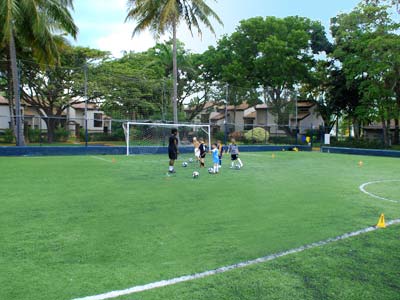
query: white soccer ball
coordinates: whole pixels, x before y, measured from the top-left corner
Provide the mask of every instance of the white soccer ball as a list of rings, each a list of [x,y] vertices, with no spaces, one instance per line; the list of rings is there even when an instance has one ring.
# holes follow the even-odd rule
[[[189,163],[193,163],[193,158],[189,158]]]
[[[195,179],[199,177],[199,172],[195,171],[194,171],[192,175],[194,177],[192,178],[196,178]]]
[[[188,163],[187,162],[183,162],[182,165],[182,167],[187,167],[188,165]]]
[[[240,171],[241,167],[240,165],[236,165],[235,167],[238,171],[239,169]]]
[[[214,169],[212,168],[208,168],[208,173],[210,174],[214,174]]]

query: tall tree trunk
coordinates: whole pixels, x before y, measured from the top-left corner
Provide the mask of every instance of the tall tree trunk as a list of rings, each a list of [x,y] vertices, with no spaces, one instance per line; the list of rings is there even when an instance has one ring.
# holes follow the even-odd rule
[[[178,122],[177,100],[177,90],[178,86],[177,77],[178,76],[177,71],[177,24],[176,19],[173,24],[173,96],[172,100],[173,112],[173,120],[176,125]]]
[[[389,144],[388,139],[388,132],[386,124],[386,122],[383,117],[382,120],[382,125],[383,141],[386,148]]]
[[[10,122],[10,128],[16,137],[15,124],[15,120],[14,105],[13,86],[13,81],[12,77],[11,64],[9,63],[7,63],[7,75],[8,91],[7,95],[9,108]],[[10,60],[9,58],[8,61]]]
[[[51,144],[52,143],[54,142],[55,138],[55,132],[56,124],[55,119],[50,117],[45,119],[44,120],[47,126],[47,142]]]
[[[359,122],[355,116],[353,119],[354,136],[355,139],[358,140],[359,140],[360,136],[360,126]]]
[[[339,131],[339,115],[337,115],[336,120],[336,141],[338,139]]]
[[[11,67],[13,82],[13,92],[15,100],[15,105],[16,111],[15,109],[16,132],[16,136],[17,146],[25,146],[24,136],[23,119],[21,113],[21,108],[19,88],[18,72],[17,63],[15,43],[13,31],[13,27],[11,25],[10,38],[10,46],[9,44],[10,52]]]

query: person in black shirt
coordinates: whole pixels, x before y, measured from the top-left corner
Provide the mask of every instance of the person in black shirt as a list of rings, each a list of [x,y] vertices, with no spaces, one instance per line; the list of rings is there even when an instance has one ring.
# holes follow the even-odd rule
[[[174,166],[175,161],[178,157],[178,137],[177,139],[178,130],[175,128],[174,127],[171,131],[171,135],[169,138],[168,155],[170,160],[169,163],[169,173],[175,173]]]
[[[200,151],[200,159],[199,157],[200,168],[204,168],[205,166],[205,159],[207,150],[203,138],[201,138],[199,139],[200,143],[199,149]]]

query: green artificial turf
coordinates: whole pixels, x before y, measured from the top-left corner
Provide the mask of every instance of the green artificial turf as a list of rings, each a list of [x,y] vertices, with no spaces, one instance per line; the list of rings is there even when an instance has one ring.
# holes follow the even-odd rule
[[[179,166],[188,156],[177,162],[177,175],[166,175],[168,160],[166,156],[148,155],[127,157],[123,156],[38,157],[0,158],[0,270],[0,299],[69,299],[107,292],[204,271],[290,249],[376,224],[381,213],[388,219],[399,218],[400,204],[375,199],[360,192],[359,185],[369,181],[399,179],[399,159],[298,152],[277,152],[273,158],[272,153],[243,153],[241,157],[245,165],[241,170],[231,170],[225,157],[220,175],[211,175],[201,169],[199,179],[193,179],[191,175],[196,168],[192,163],[186,168]],[[349,281],[341,281],[341,268],[347,268],[369,282],[365,291],[373,300],[387,284],[387,299],[391,299],[390,290],[398,291],[399,279],[386,282],[384,274],[394,274],[399,268],[398,256],[382,250],[383,245],[395,249],[400,246],[400,241],[392,234],[399,228],[393,227],[384,232],[377,232],[287,257],[268,263],[201,280],[125,297],[122,299],[274,299],[265,297],[277,291],[275,299],[340,299],[340,295],[352,300],[350,292],[364,292],[361,285],[354,285]],[[366,187],[369,192],[400,201],[399,182],[385,182]],[[342,265],[350,259],[346,253],[354,246],[361,253],[348,268]],[[371,276],[362,270],[375,270],[372,266],[377,259],[385,262],[385,270],[377,269]],[[388,240],[380,238],[388,235]]]

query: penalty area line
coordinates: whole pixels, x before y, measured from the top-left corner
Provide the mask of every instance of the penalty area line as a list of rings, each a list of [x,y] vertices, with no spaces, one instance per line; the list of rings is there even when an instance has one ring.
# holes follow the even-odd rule
[[[122,290],[118,290],[96,295],[72,299],[75,300],[99,300],[110,299],[122,296],[136,293],[163,287],[207,277],[218,274],[227,272],[232,270],[246,267],[270,261],[292,254],[303,252],[303,251],[319,247],[335,242],[343,240],[366,233],[378,230],[377,226],[372,226],[360,230],[348,233],[332,238],[298,247],[293,249],[269,255],[255,259],[227,266],[224,266],[219,268],[198,273],[155,282],[142,285],[136,286]],[[390,225],[400,224],[400,219],[390,221],[386,222],[386,226],[392,226]]]
[[[91,158],[99,160],[110,163],[112,163],[112,161],[105,159],[101,157],[95,156],[90,156]]]

